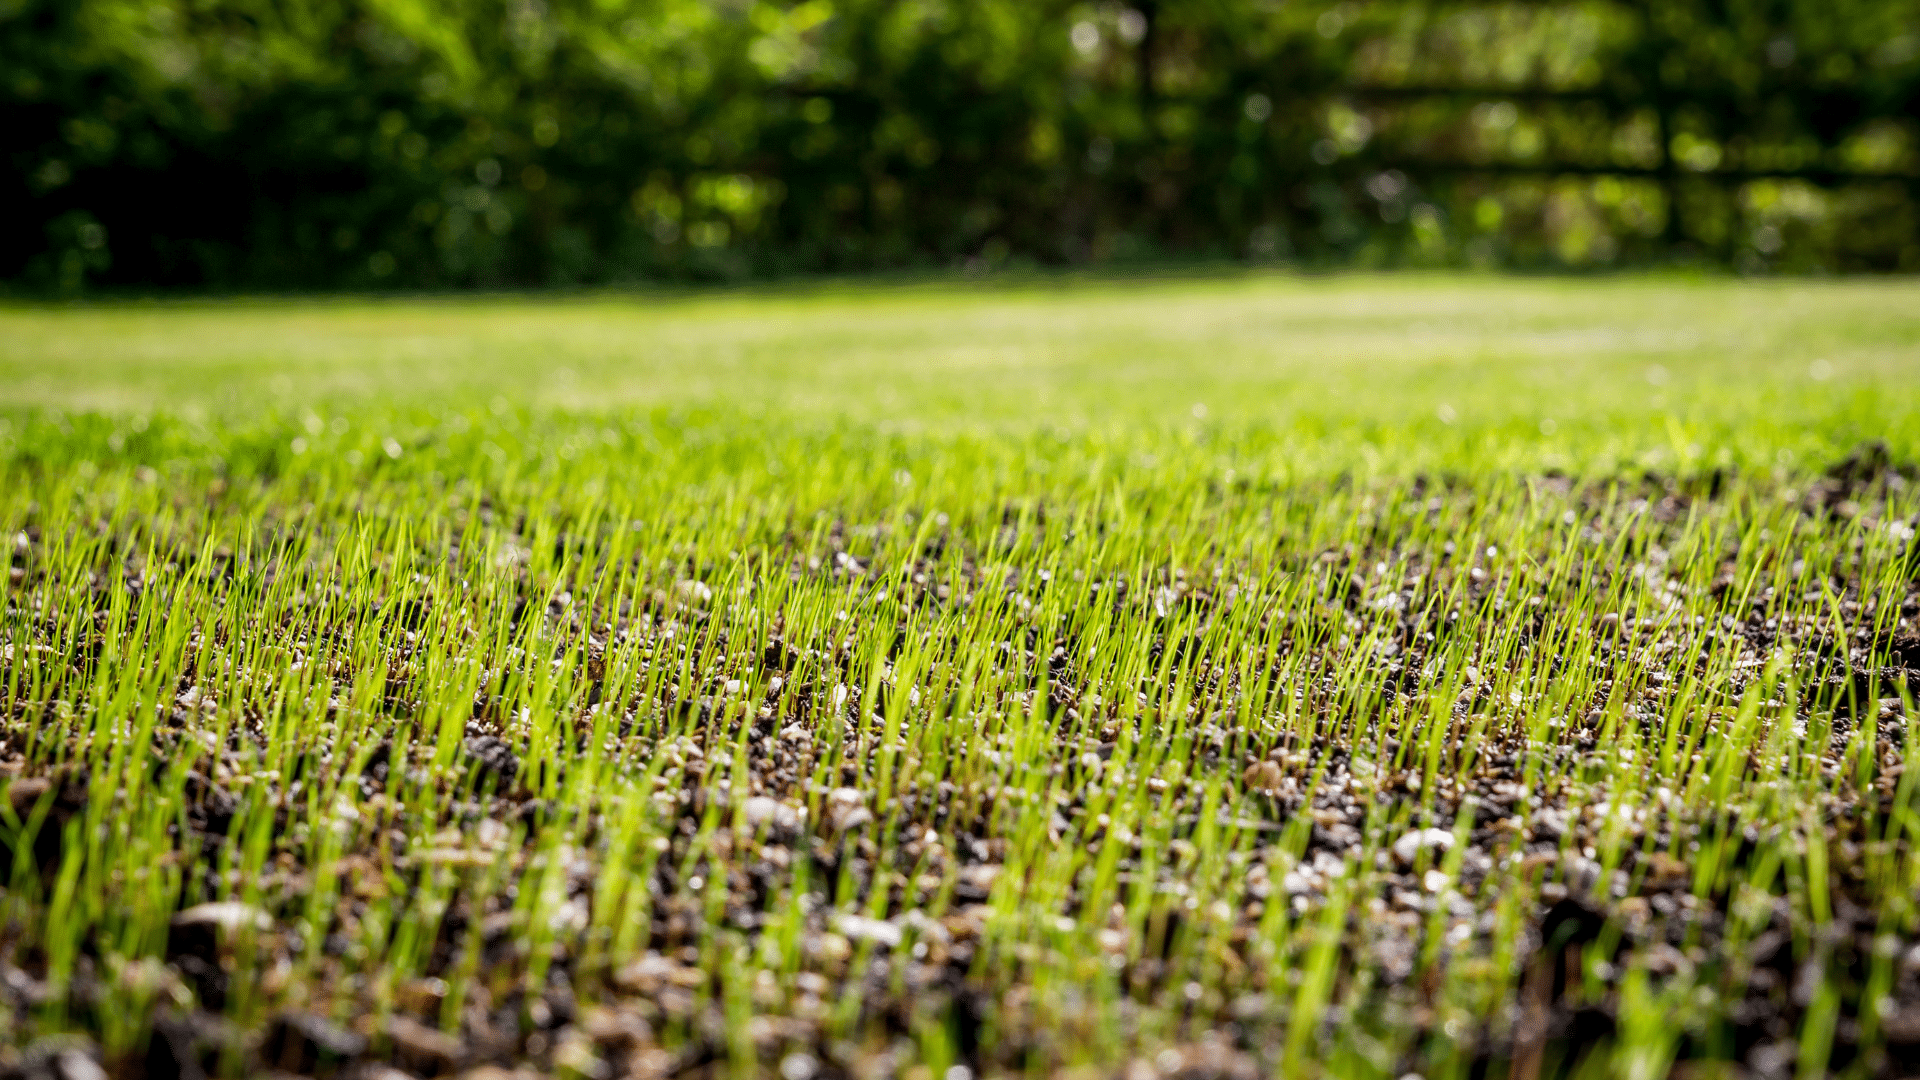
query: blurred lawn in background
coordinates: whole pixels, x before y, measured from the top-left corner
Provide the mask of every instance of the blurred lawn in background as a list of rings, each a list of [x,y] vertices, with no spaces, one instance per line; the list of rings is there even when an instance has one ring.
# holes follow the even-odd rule
[[[1910,282],[1727,282],[1665,277],[1595,281],[1257,274],[1223,279],[1150,282],[1038,280],[1010,285],[938,284],[530,297],[16,306],[0,310],[0,404],[17,415],[100,410],[114,417],[154,413],[195,421],[209,440],[339,411],[431,427],[452,415],[654,415],[751,441],[755,425],[915,436],[1117,432],[1127,427],[1230,430],[1327,455],[1331,467],[1409,472],[1449,461],[1463,468],[1554,467],[1577,470],[1754,468],[1846,452],[1856,440],[1888,439],[1900,455],[1917,450],[1912,388],[1920,336],[1920,286]]]

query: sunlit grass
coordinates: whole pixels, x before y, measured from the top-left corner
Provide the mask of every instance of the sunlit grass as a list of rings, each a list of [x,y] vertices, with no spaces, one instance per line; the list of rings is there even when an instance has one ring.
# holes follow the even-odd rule
[[[329,1068],[329,1054],[385,1056],[421,1073],[497,1060],[574,1074],[897,1072],[1248,1071],[1360,1076],[1665,1074],[1675,1057],[1874,1074],[1906,1034],[1919,877],[1907,681],[1914,667],[1920,290],[1906,283],[1252,281],[656,299],[20,309],[0,312],[0,522],[13,546],[3,634],[0,838],[11,852],[0,960],[21,973],[0,1043],[84,1030],[112,1062],[150,1053],[153,1018],[180,1017],[214,1069]],[[288,1016],[339,1030],[288,1035]]]

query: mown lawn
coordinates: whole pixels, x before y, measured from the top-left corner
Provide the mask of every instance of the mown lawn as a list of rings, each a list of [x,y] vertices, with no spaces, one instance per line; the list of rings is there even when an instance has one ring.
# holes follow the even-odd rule
[[[1920,683],[1920,282],[1253,277],[1151,283],[1050,281],[581,297],[0,307],[0,524],[10,548],[0,659],[0,1072],[38,1076],[354,1075],[843,1076],[1560,1076],[1898,1076],[1920,1071],[1920,809],[1909,719]]]

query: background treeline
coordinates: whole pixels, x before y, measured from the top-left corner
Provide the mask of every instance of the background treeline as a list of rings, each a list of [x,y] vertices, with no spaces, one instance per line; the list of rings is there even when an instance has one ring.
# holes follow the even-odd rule
[[[4,140],[0,278],[22,291],[66,293],[103,287],[292,289],[557,284],[1017,262],[1064,264],[1192,257],[1351,265],[1592,266],[1688,258],[1751,270],[1920,270],[1920,7],[1911,0],[1596,0],[1476,3],[1270,0],[805,0],[0,0],[0,139]]]

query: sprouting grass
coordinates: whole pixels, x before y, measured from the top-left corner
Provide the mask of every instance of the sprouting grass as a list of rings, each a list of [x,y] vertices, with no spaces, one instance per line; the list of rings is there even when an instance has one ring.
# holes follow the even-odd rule
[[[563,1075],[1001,1075],[1656,1076],[1724,1061],[1759,1076],[1894,1075],[1920,1051],[1920,810],[1909,760],[1920,607],[1920,287],[1910,284],[1253,280],[1227,282],[560,302],[215,305],[0,310],[0,518],[12,555],[0,641],[0,1017],[0,1069],[75,1052],[148,1075],[323,1073],[387,1062],[422,1076],[495,1064]]]

